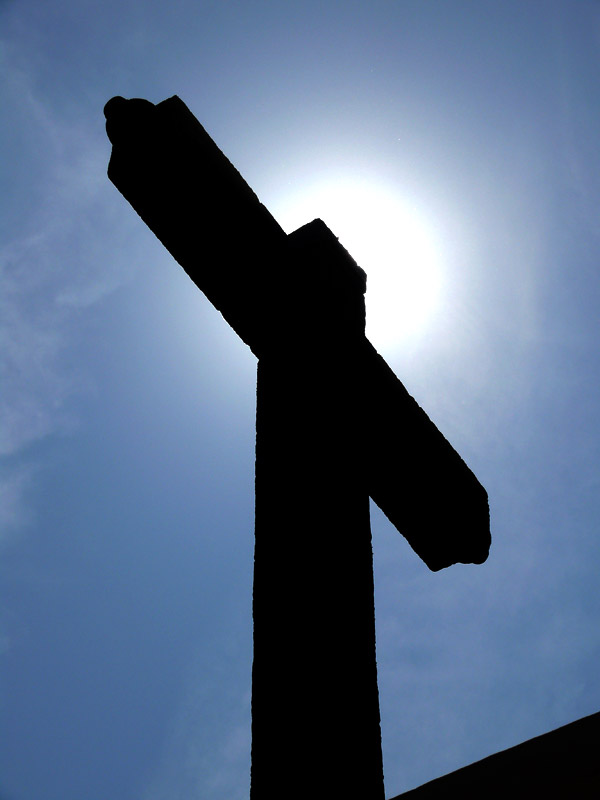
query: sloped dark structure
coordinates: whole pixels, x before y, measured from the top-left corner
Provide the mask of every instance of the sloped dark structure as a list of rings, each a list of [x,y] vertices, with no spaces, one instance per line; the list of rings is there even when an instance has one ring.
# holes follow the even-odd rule
[[[447,798],[484,798],[488,800],[533,800],[539,798],[562,798],[570,800],[597,800],[600,796],[600,711],[498,753],[397,796],[392,800],[441,800]]]

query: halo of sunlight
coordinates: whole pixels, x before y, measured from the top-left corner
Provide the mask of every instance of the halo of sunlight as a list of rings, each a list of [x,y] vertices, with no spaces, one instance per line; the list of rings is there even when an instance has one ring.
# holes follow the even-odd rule
[[[273,206],[275,215],[286,231],[290,232],[317,217],[324,221],[367,274],[367,335],[376,346],[384,349],[406,343],[422,334],[432,326],[442,297],[442,257],[432,226],[418,209],[391,188],[373,180],[331,177],[280,199]]]

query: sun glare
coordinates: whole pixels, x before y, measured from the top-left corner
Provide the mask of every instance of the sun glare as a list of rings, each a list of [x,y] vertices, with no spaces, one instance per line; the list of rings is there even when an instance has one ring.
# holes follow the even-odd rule
[[[402,344],[424,332],[433,323],[440,301],[442,285],[442,267],[439,249],[425,219],[410,204],[392,190],[370,181],[349,179],[337,180],[329,179],[285,199],[277,205],[276,217],[288,233],[318,216],[324,221],[367,274],[367,334],[374,345],[384,348]]]

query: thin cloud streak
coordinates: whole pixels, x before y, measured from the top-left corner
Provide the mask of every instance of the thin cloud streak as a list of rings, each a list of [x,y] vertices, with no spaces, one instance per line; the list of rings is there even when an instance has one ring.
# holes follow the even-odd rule
[[[240,657],[239,644],[218,637],[197,655],[185,681],[181,699],[164,740],[163,754],[159,760],[154,774],[149,779],[142,800],[203,800],[208,797],[218,800],[244,800],[247,796],[247,785],[250,773],[250,690],[240,696],[233,693],[223,680],[234,662],[243,669],[245,659]],[[217,717],[214,713],[214,703],[218,697],[221,710]]]
[[[18,119],[29,140],[27,148],[12,144],[16,149],[9,167],[9,181],[13,183],[11,215],[15,220],[0,251],[0,277],[3,289],[0,298],[0,337],[3,343],[0,370],[2,393],[0,400],[0,457],[14,457],[54,433],[64,433],[78,423],[69,401],[90,388],[88,375],[64,362],[73,343],[72,330],[80,313],[103,300],[135,274],[135,265],[125,259],[129,239],[128,222],[105,177],[108,147],[100,119],[80,119],[76,126],[53,109],[51,99],[41,99],[35,92],[36,75],[34,68],[24,69],[14,48],[6,46],[2,64],[8,77],[4,90],[3,104],[11,117]],[[11,499],[0,523],[10,525],[27,518],[20,489],[25,483],[12,475],[9,465],[3,465],[8,474],[3,487]],[[106,258],[106,240],[122,244],[123,259]],[[19,172],[28,167],[34,176],[24,191]]]

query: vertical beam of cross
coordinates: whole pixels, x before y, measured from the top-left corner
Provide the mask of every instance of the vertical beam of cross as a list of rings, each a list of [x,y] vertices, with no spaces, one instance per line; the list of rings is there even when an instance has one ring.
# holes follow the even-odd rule
[[[258,364],[257,408],[253,698],[251,799],[258,800],[280,794],[293,798],[322,797],[351,797],[383,800],[383,776],[376,666],[373,573],[368,493],[365,472],[365,383],[356,359],[364,334],[364,276],[356,269],[328,281],[326,267],[313,259],[311,268],[324,275],[301,326],[282,342],[274,342]],[[321,223],[312,223],[292,236],[297,249],[319,246],[329,233]]]
[[[317,220],[287,236],[182,102],[176,96],[155,106],[143,100],[115,98],[106,105],[107,131],[113,145],[108,177],[258,357],[257,405],[255,577],[253,599],[254,636],[251,800],[336,796],[383,800],[383,779],[376,669],[372,558],[368,505],[369,493],[433,571],[459,561],[480,563],[486,559],[490,543],[487,493],[364,337],[364,275],[322,222]]]

